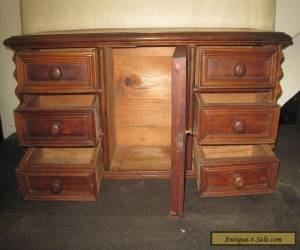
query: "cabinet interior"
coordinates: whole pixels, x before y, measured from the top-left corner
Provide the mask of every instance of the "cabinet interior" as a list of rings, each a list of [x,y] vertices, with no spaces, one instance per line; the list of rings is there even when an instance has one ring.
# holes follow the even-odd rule
[[[230,146],[226,146],[222,145],[224,146],[197,146],[199,151],[200,151],[200,155],[202,159],[232,158],[249,157],[271,156],[274,154],[268,145],[248,145]]]
[[[261,104],[272,103],[272,97],[270,92],[265,92],[267,93],[216,93],[198,94],[198,97],[203,105],[210,104],[219,104],[217,103],[225,104],[223,103],[230,104]]]
[[[170,156],[171,138],[171,77],[172,57],[175,47],[139,47],[137,48],[115,48],[106,52],[107,61],[109,65],[105,65],[112,77],[106,77],[106,80],[111,79],[107,82],[106,93],[107,98],[109,141],[110,169],[119,171],[126,170],[131,170],[135,171],[144,170],[171,170]]]
[[[35,96],[26,103],[25,104],[26,107],[87,107],[95,105],[95,96],[91,95],[38,95],[36,96]]]
[[[28,159],[27,160],[27,164],[39,164],[39,166],[43,166],[43,164],[47,165],[52,164],[62,164],[66,166],[69,164],[74,164],[72,165],[68,165],[72,167],[76,166],[80,166],[80,164],[91,164],[94,158],[95,150],[94,148],[33,148]]]

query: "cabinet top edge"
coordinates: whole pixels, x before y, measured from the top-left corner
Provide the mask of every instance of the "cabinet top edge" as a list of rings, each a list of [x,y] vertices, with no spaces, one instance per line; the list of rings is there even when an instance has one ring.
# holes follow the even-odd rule
[[[276,32],[251,29],[231,29],[185,28],[160,28],[158,29],[148,28],[142,29],[104,29],[82,30],[58,31],[37,33],[25,35],[14,36],[9,38],[4,41],[4,45],[13,49],[40,48],[95,47],[109,46],[113,47],[122,46],[168,46],[191,45],[258,45],[279,44],[284,48],[292,44],[292,38],[288,35],[282,32]]]

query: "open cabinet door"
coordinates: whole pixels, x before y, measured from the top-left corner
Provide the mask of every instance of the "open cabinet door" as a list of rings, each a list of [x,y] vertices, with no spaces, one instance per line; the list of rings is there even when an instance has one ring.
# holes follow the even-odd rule
[[[186,90],[187,68],[187,48],[183,47],[176,47],[172,60],[172,107],[172,118],[171,141],[171,202],[170,215],[175,216],[183,216],[184,194],[185,166],[185,143],[186,137],[185,133],[186,109]]]

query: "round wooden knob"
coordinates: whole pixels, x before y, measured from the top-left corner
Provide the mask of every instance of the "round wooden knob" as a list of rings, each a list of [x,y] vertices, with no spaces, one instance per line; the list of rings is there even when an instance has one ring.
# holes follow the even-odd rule
[[[246,126],[245,122],[241,120],[238,120],[234,123],[233,128],[233,129],[236,134],[243,134],[246,130]]]
[[[242,189],[245,185],[246,184],[245,180],[240,174],[236,173],[233,176],[233,186],[238,189]]]
[[[60,68],[55,66],[53,68],[52,66],[49,70],[49,77],[53,80],[57,81],[57,80],[61,79],[62,75],[62,72]]]
[[[54,179],[51,185],[50,189],[52,193],[58,195],[56,194],[61,194],[63,190],[62,181],[59,179]]]
[[[246,72],[246,65],[242,63],[237,63],[239,64],[236,64],[234,68],[234,72],[235,76],[240,77],[244,76]]]
[[[60,134],[61,130],[60,124],[58,123],[52,123],[50,126],[49,130],[51,135],[56,137],[57,136]]]

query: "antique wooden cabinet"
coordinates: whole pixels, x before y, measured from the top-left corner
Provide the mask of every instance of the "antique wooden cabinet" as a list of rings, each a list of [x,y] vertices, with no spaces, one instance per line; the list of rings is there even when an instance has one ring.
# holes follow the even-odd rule
[[[170,215],[183,215],[185,177],[196,177],[200,196],[240,195],[274,192],[279,161],[272,150],[276,141],[280,107],[275,103],[281,91],[279,83],[281,76],[282,49],[291,44],[291,38],[283,33],[265,32],[249,30],[152,29],[94,30],[50,33],[11,37],[4,43],[14,50],[17,83],[16,94],[20,100],[20,106],[14,111],[19,145],[27,149],[17,171],[20,188],[25,200],[96,200],[102,178],[171,178]]]

